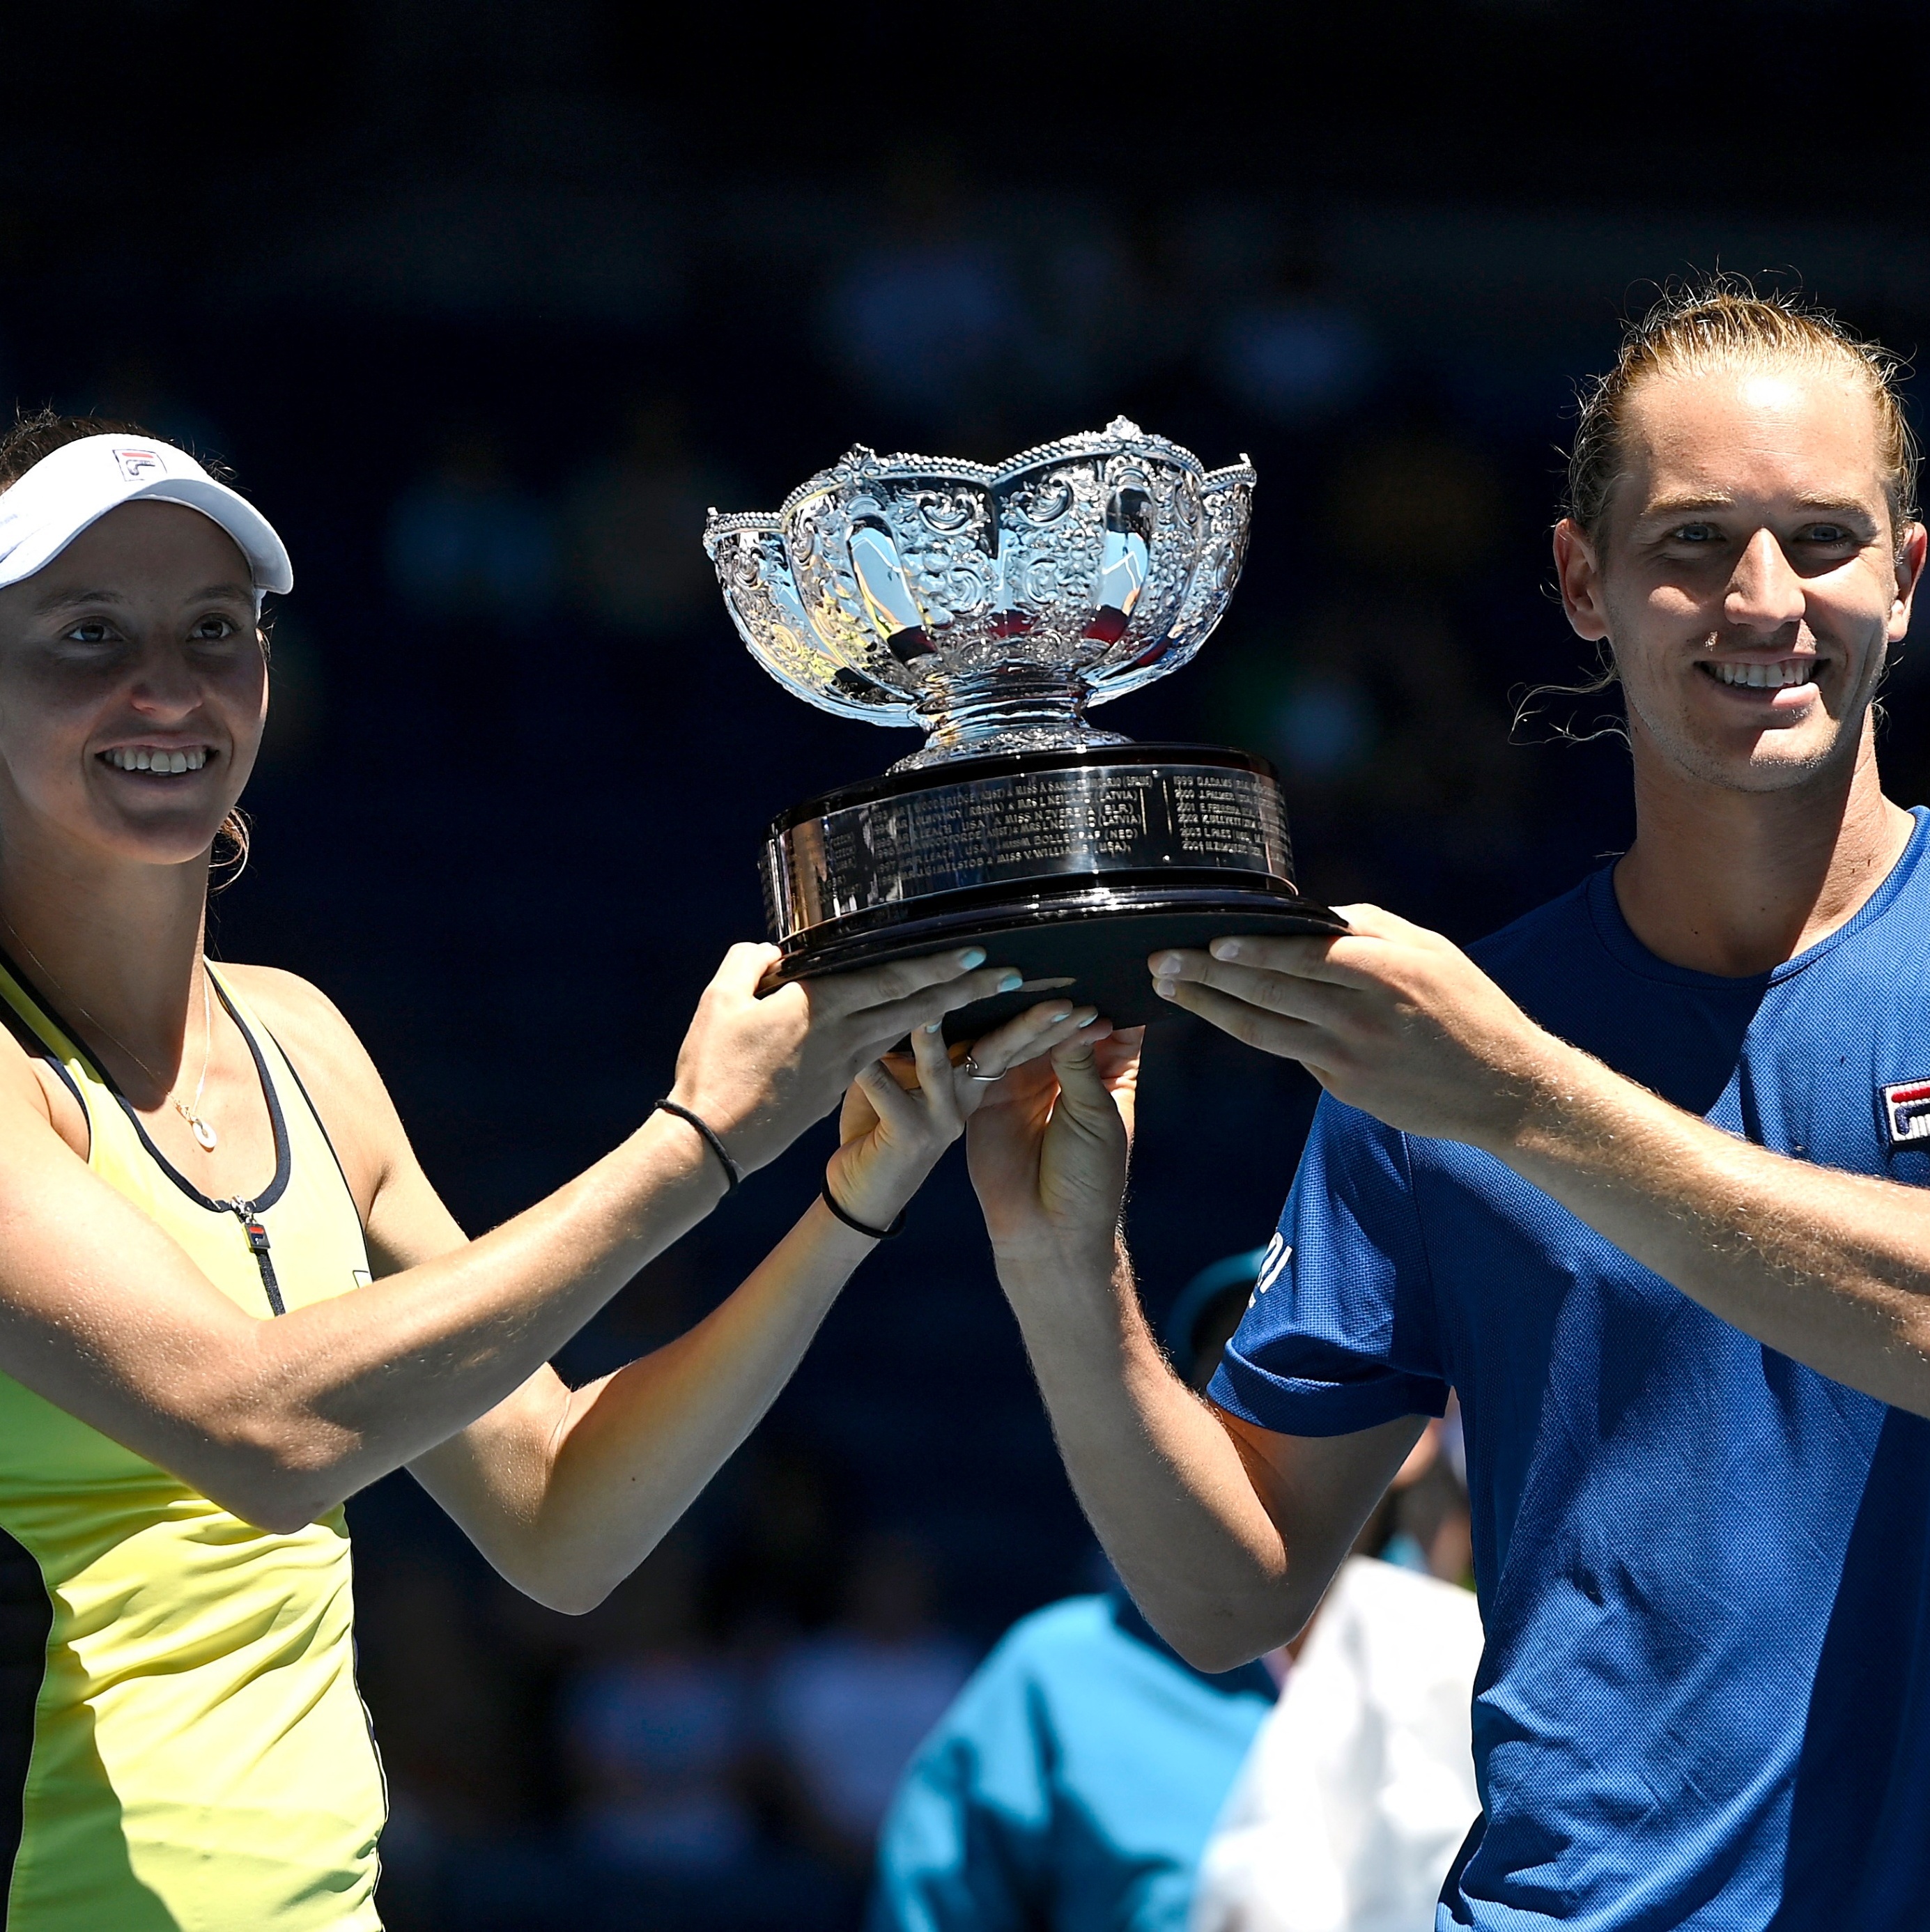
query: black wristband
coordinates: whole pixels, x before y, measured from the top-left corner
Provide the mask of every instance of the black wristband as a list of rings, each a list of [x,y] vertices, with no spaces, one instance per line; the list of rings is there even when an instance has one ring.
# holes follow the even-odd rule
[[[686,1122],[697,1132],[722,1166],[727,1180],[727,1193],[735,1192],[743,1180],[742,1172],[714,1130],[696,1113],[665,1097],[656,1101],[653,1111],[663,1111]]]
[[[831,1192],[827,1174],[821,1186],[821,1198],[836,1218],[848,1227],[872,1239],[881,1240],[893,1238],[902,1232],[905,1223],[907,1210],[902,1209],[888,1226],[881,1229],[860,1221],[841,1206]]]

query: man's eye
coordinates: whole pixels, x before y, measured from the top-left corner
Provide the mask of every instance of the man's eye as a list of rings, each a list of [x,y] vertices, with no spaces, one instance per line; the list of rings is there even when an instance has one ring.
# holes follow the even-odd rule
[[[1802,541],[1827,546],[1839,544],[1854,541],[1853,534],[1844,526],[1830,524],[1820,524],[1811,527],[1803,532]]]
[[[1692,524],[1676,527],[1671,533],[1671,540],[1688,544],[1705,544],[1715,540],[1718,533],[1712,526],[1703,524]]]
[[[198,640],[218,641],[236,634],[239,627],[227,617],[212,615],[203,619],[197,624],[193,634]]]
[[[99,644],[112,641],[113,634],[110,626],[102,620],[83,620],[72,626],[62,634],[62,641],[86,644]]]

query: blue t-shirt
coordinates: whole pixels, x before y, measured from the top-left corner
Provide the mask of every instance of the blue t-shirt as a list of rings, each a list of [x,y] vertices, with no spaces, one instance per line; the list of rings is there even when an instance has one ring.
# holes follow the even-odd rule
[[[1442,1409],[1451,1387],[1465,1416],[1478,1588],[1487,1639],[1472,1718],[1483,1812],[1443,1892],[1439,1928],[1901,1929],[1930,1922],[1930,1424],[1797,1365],[1708,1313],[1492,1157],[1457,1144],[1411,1137],[1323,1100],[1261,1282],[1211,1390],[1224,1408],[1270,1431],[1319,1437]],[[1767,975],[1729,980],[1667,965],[1644,950],[1621,917],[1608,869],[1473,950],[1484,968],[1543,1026],[1712,1124],[1799,1160],[1918,1185],[1930,1174],[1930,814],[1922,810],[1903,858],[1852,921]]]
[[[1019,1622],[996,1648],[923,1745],[905,1773],[882,1829],[868,1932],[1184,1932],[1199,1860],[1223,1803],[1276,1692],[1266,1670],[1257,1664],[1217,1676],[1194,1671],[1157,1636],[1127,1598],[1116,1594],[1065,1600]]]

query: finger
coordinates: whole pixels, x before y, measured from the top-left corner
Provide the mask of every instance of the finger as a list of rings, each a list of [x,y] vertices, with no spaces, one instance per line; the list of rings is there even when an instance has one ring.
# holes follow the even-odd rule
[[[1142,1026],[1115,1030],[1096,1046],[1095,1059],[1100,1076],[1111,1083],[1130,1071],[1135,1073],[1142,1048],[1145,1029]]]
[[[1300,1061],[1311,1069],[1326,1063],[1332,1036],[1323,1030],[1296,1018],[1268,1012],[1214,988],[1181,980],[1170,982],[1172,991],[1161,994],[1232,1036],[1263,1052]]]
[[[903,1090],[890,1069],[875,1060],[859,1071],[854,1082],[878,1115],[881,1124],[905,1131],[916,1128],[921,1109],[920,1100]]]
[[[1061,1100],[1076,1114],[1115,1116],[1117,1106],[1100,1070],[1094,1044],[1076,1037],[1052,1052],[1050,1064],[1058,1082]]]
[[[814,1010],[830,1018],[841,1018],[899,1004],[929,988],[956,982],[986,962],[985,950],[975,946],[956,951],[890,962],[874,968],[814,980],[809,983]]]
[[[1022,975],[1014,968],[989,965],[919,990],[890,1004],[854,1011],[845,1019],[855,1042],[875,1041],[881,1046],[890,1044],[919,1027],[978,1000],[1018,990],[1023,984]]]
[[[1326,935],[1230,935],[1214,940],[1205,952],[1196,949],[1170,950],[1152,955],[1148,964],[1154,976],[1205,980],[1205,967],[1211,961],[1234,962],[1303,980],[1355,986],[1364,984],[1358,941],[1349,953],[1348,939]]]
[[[970,1052],[975,1064],[983,1074],[999,1074],[1040,1055],[1082,1029],[1095,1026],[1100,1016],[1091,1005],[1077,1006],[1061,998],[1036,1005],[974,1042]]]
[[[957,1079],[950,1054],[941,1032],[920,1027],[911,1034],[913,1057],[923,1103],[930,1119],[941,1126],[955,1126],[962,1120],[956,1092]]]
[[[1401,941],[1439,940],[1442,936],[1377,905],[1365,902],[1333,909],[1346,920],[1351,931],[1361,936]]]
[[[1163,997],[1171,997],[1173,988],[1188,984],[1210,987],[1259,1009],[1320,1024],[1337,1024],[1353,1007],[1359,996],[1354,989],[1241,964],[1223,962],[1208,953],[1160,956],[1181,960],[1184,970],[1178,974],[1155,977],[1154,989]]]
[[[759,981],[770,966],[782,956],[775,945],[742,941],[730,946],[710,982],[713,988],[747,1000],[755,997]]]

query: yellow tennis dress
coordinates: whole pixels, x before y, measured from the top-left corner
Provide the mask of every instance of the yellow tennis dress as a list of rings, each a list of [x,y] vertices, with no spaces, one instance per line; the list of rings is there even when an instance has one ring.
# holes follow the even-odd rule
[[[0,1375],[0,1877],[7,1874],[6,1932],[308,1932],[379,1927],[374,1898],[386,1794],[353,1672],[350,1551],[342,1511],[286,1535],[254,1527],[13,1380]],[[112,1083],[17,969],[0,957],[0,995],[77,1096],[90,1123],[90,1168],[170,1233],[221,1290],[260,1319],[347,1292],[369,1277],[359,1217],[326,1136],[289,1062],[218,972],[213,983],[252,1050],[275,1130],[276,1172],[257,1201],[221,1203],[203,1196],[158,1154]]]

